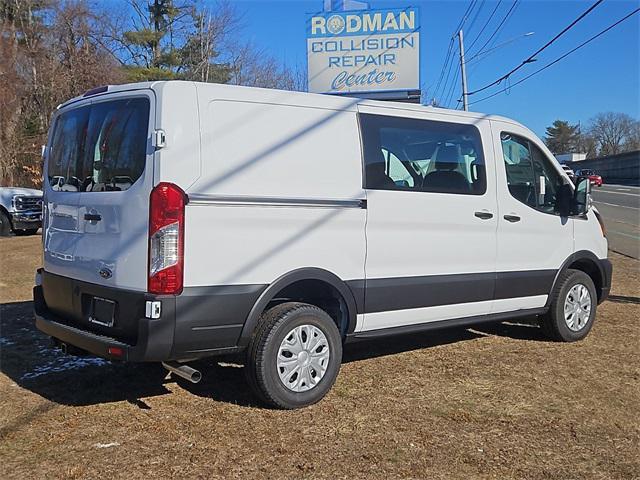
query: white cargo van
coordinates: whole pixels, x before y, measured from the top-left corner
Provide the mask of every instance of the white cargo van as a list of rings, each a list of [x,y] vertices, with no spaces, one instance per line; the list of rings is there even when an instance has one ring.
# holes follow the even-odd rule
[[[588,179],[574,186],[544,144],[527,128],[505,118],[414,105],[242,87],[174,81],[101,87],[61,105],[54,115],[45,154],[44,267],[37,273],[34,294],[37,327],[70,351],[83,351],[113,360],[162,362],[175,373],[197,381],[200,375],[185,362],[212,355],[245,352],[248,382],[264,401],[284,409],[316,403],[331,388],[339,370],[345,341],[537,315],[548,337],[562,341],[582,340],[593,326],[597,305],[608,296],[612,272],[603,225],[588,196]]]

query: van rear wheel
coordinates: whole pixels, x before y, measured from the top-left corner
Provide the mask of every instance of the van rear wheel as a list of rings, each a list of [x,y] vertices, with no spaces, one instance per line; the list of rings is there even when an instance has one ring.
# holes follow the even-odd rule
[[[585,272],[570,269],[561,274],[552,293],[551,305],[547,314],[541,318],[541,327],[546,336],[556,341],[571,342],[585,338],[591,329],[595,318],[597,305],[597,295],[593,281]]]
[[[333,385],[340,368],[342,357],[342,340],[337,327],[333,320],[326,312],[312,305],[295,302],[288,302],[276,306],[263,313],[248,349],[245,370],[248,382],[256,394],[267,404],[281,409],[294,409],[314,404],[323,398]]]

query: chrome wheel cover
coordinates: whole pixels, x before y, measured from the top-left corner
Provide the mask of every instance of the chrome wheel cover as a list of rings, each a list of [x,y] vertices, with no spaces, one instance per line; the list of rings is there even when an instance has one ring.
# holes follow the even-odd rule
[[[591,294],[586,286],[582,284],[575,284],[569,291],[565,299],[564,306],[564,317],[567,327],[572,331],[576,332],[581,330],[585,327],[589,320],[592,306]]]
[[[325,375],[330,359],[330,351],[327,338],[320,328],[313,325],[302,325],[294,328],[287,333],[280,345],[277,357],[277,371],[280,379],[286,388],[297,393],[307,391],[315,387]]]

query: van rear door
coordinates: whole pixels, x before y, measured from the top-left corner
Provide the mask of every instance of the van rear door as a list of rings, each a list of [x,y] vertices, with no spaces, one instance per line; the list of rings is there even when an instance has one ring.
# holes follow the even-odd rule
[[[103,95],[63,108],[55,117],[46,160],[47,183],[45,187],[46,217],[44,245],[44,271],[91,283],[131,290],[144,291],[147,287],[147,275],[149,195],[153,185],[153,148],[151,143],[155,105],[155,97],[151,89]]]

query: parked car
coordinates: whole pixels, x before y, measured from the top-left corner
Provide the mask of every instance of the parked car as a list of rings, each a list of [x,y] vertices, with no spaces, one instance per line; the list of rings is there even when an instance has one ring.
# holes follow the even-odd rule
[[[561,166],[563,170],[568,176],[572,181],[575,181],[576,175],[575,177],[575,173],[569,166],[562,164]]]
[[[17,235],[31,235],[36,233],[41,226],[42,218],[42,201],[43,195],[42,191],[28,188],[12,187],[0,187],[0,236],[8,236],[12,232]]]
[[[82,351],[113,360],[161,362],[175,374],[196,382],[202,374],[187,364],[192,359],[232,353],[244,355],[249,386],[266,402],[280,408],[298,408],[319,401],[333,385],[341,365],[343,345],[352,341],[538,315],[548,337],[567,342],[583,339],[593,326],[597,305],[608,296],[612,272],[598,214],[588,201],[589,183],[585,180],[574,188],[542,141],[518,122],[499,117],[406,104],[224,85],[171,81],[103,87],[62,104],[54,114],[45,157],[45,174],[56,187],[45,181],[44,268],[37,271],[34,295],[36,326],[67,351]],[[83,144],[85,158],[67,154]]]
[[[602,177],[592,170],[590,169],[581,169],[576,172],[577,177],[587,177],[591,185],[595,185],[596,186],[601,187],[603,183]]]

